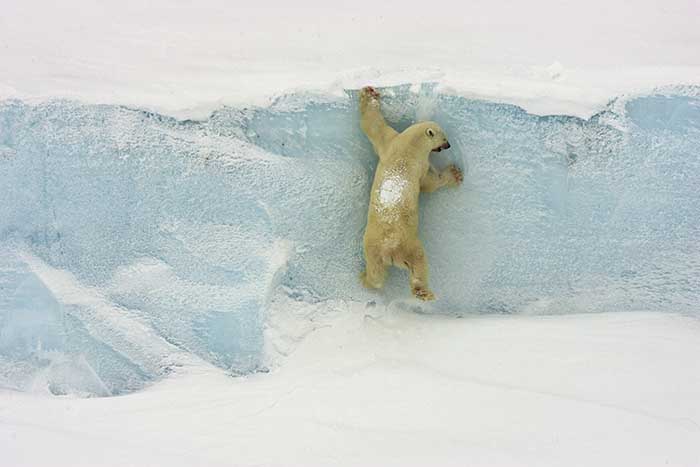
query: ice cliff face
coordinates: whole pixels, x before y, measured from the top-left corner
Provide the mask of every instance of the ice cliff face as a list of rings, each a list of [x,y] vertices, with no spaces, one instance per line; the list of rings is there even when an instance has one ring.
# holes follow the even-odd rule
[[[0,102],[0,385],[23,389],[46,388],[55,393],[115,394],[135,389],[179,366],[203,360],[241,373],[263,366],[263,328],[270,295],[280,287],[302,302],[335,299],[384,302],[409,299],[406,277],[392,270],[386,289],[378,294],[362,290],[357,277],[362,267],[362,240],[369,190],[376,158],[359,128],[355,95],[346,98],[301,95],[285,96],[267,108],[222,109],[205,122],[179,121],[139,110],[56,101],[34,106],[17,101]],[[440,299],[429,310],[437,312],[569,312],[637,309],[694,311],[700,297],[700,148],[700,99],[696,88],[615,101],[588,121],[567,116],[533,116],[513,106],[437,94],[426,84],[416,93],[406,86],[385,90],[384,111],[398,131],[421,119],[437,120],[448,134],[453,149],[430,157],[438,168],[454,161],[466,170],[464,186],[421,196],[421,234],[430,262],[432,287]]]

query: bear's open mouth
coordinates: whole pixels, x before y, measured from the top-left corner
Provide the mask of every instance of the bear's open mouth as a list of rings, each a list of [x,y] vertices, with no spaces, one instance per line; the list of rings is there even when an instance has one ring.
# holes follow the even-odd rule
[[[432,152],[439,152],[444,149],[448,149],[451,147],[449,143],[450,142],[445,142],[445,143],[433,149]]]

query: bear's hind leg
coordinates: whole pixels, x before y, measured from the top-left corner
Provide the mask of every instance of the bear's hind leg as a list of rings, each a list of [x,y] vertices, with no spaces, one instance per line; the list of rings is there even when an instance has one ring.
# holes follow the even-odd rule
[[[385,265],[379,249],[375,247],[365,247],[365,257],[366,269],[361,273],[360,277],[364,286],[368,288],[378,289],[383,287],[386,275],[386,265]]]
[[[410,284],[413,295],[422,300],[427,301],[434,300],[435,296],[428,286],[428,265],[424,250],[420,242],[416,241],[408,251],[404,254],[404,263],[408,269],[410,274]]]

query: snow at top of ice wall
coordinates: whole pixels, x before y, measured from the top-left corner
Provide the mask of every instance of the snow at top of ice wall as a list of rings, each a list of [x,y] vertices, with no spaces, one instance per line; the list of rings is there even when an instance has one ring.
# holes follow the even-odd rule
[[[269,98],[302,90],[339,93],[368,84],[383,86],[438,80],[444,89],[465,96],[515,104],[539,114],[561,113],[589,118],[620,92],[647,91],[657,86],[682,83],[700,85],[700,28],[696,27],[700,6],[695,0],[639,0],[635,2],[596,0],[578,2],[473,0],[468,2],[407,0],[334,2],[316,0],[235,2],[216,0],[189,2],[162,0],[116,2],[25,0],[4,3],[0,20],[0,40],[3,64],[0,68],[0,99],[13,97],[27,100],[67,98],[89,103],[127,105],[185,118],[205,118],[222,105],[267,105]]]
[[[0,376],[21,389],[36,383],[37,370],[56,392],[114,394],[130,390],[183,364],[183,353],[236,371],[249,372],[264,365],[263,330],[269,296],[278,286],[299,301],[339,299],[385,303],[396,301],[413,308],[404,272],[392,270],[385,291],[364,291],[357,277],[362,268],[362,236],[376,155],[360,130],[355,93],[344,97],[290,95],[265,108],[223,108],[205,122],[180,121],[128,108],[57,101],[33,106],[15,100],[0,103],[0,243],[4,260],[0,278]],[[421,196],[421,235],[429,258],[432,286],[440,300],[420,310],[446,313],[611,311],[639,309],[694,311],[699,295],[700,260],[696,246],[700,200],[700,107],[696,87],[617,101],[589,120],[563,116],[540,117],[513,106],[440,94],[432,85],[383,89],[383,108],[390,123],[400,130],[417,120],[436,119],[447,132],[453,149],[431,156],[436,167],[454,162],[466,171],[463,186]]]

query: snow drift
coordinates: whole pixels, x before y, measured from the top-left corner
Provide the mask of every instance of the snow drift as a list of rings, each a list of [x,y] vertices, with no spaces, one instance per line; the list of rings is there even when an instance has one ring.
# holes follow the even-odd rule
[[[392,270],[386,289],[378,294],[361,289],[357,276],[362,267],[361,242],[375,157],[360,130],[354,91],[345,98],[314,95],[288,95],[263,108],[222,108],[204,122],[182,121],[125,107],[56,101],[32,105],[17,100],[0,102],[0,386],[100,395],[126,393],[183,365],[203,360],[239,373],[265,369],[264,334],[266,311],[274,293],[283,293],[297,301],[316,302],[328,299],[391,303],[425,312],[560,312],[645,310],[694,312],[700,296],[700,253],[695,242],[700,232],[700,100],[697,88],[678,88],[651,95],[621,98],[588,120],[573,117],[530,115],[519,107],[437,93],[431,84],[384,89],[384,110],[390,123],[400,130],[417,120],[434,119],[447,131],[453,149],[431,157],[436,167],[455,162],[465,170],[465,185],[421,197],[421,233],[430,262],[432,286],[440,300],[430,307],[410,301],[404,274]]]

